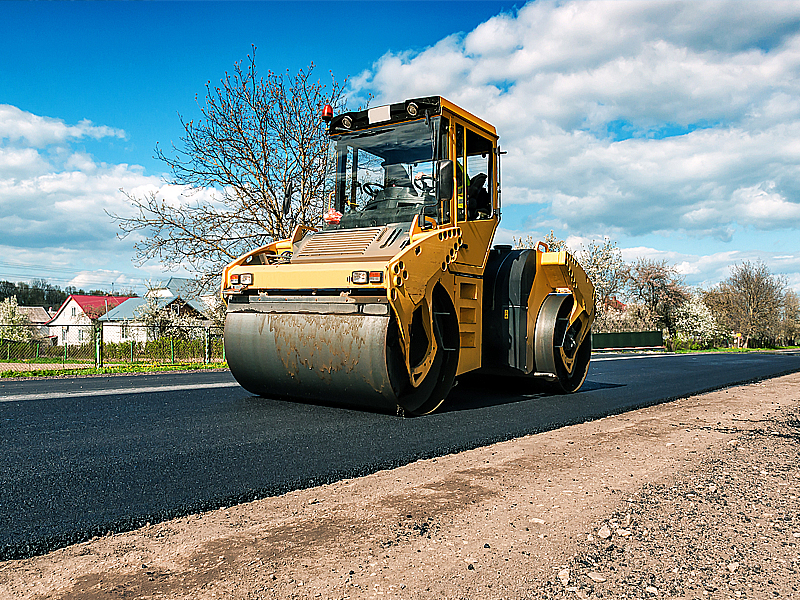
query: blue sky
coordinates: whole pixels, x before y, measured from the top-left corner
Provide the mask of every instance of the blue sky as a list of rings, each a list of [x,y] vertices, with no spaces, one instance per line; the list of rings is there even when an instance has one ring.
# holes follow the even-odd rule
[[[197,113],[195,95],[203,96],[206,82],[217,82],[235,62],[244,60],[256,44],[259,69],[294,72],[314,62],[321,78],[332,70],[338,80],[362,72],[383,54],[420,50],[453,33],[470,30],[497,13],[514,7],[510,2],[470,2],[62,2],[49,3],[3,2],[0,6],[0,101],[39,115],[61,119],[69,125],[85,119],[126,131],[125,139],[83,144],[86,149],[107,162],[137,164],[156,174],[163,170],[162,164],[152,158],[155,143],[177,141],[182,132],[177,114],[192,116]]]
[[[504,217],[497,241],[528,235],[541,238],[552,228],[574,248],[607,235],[618,241],[626,259],[663,258],[679,267],[689,284],[709,286],[724,278],[731,263],[759,259],[800,288],[800,4],[776,2],[650,2],[340,2],[0,3],[0,279],[23,280],[40,276],[60,285],[142,291],[146,280],[160,278],[160,265],[134,266],[130,240],[119,241],[104,211],[125,212],[125,198],[118,190],[168,189],[162,185],[163,165],[152,158],[156,142],[167,146],[182,135],[177,113],[192,119],[209,80],[214,83],[256,44],[260,70],[296,70],[315,61],[319,77],[350,77],[349,96],[354,102],[371,92],[379,102],[440,93],[496,125],[507,154],[503,165]]]

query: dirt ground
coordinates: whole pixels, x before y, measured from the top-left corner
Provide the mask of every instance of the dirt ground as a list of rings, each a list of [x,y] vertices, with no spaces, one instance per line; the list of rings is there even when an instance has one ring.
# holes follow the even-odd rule
[[[136,531],[99,538],[32,559],[0,562],[0,598],[110,599],[115,598],[247,599],[332,598],[482,599],[553,598],[800,598],[800,518],[798,514],[800,439],[800,373],[763,382],[710,393],[445,457],[417,462],[394,470],[149,526]]]

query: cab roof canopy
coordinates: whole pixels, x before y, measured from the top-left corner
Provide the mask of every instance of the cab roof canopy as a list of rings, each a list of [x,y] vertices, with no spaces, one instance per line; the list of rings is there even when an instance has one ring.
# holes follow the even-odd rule
[[[345,112],[332,118],[329,128],[329,134],[333,135],[368,129],[375,127],[427,118],[441,115],[444,108],[476,126],[494,138],[498,138],[495,127],[444,98],[439,96],[430,96],[410,99],[401,102],[370,108],[364,110]]]

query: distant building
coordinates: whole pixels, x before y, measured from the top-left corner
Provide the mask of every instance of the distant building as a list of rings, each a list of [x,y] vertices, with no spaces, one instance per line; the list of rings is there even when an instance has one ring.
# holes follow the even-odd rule
[[[92,338],[91,325],[108,311],[130,299],[128,296],[106,296],[73,294],[68,297],[50,320],[46,324],[49,330],[49,335],[58,337],[56,343],[60,345],[82,345],[90,342]]]
[[[34,337],[40,339],[49,338],[51,334],[47,325],[53,316],[43,307],[35,307],[17,306],[17,311],[21,314],[25,315],[32,326]]]
[[[146,322],[143,312],[154,311],[161,314],[163,323],[181,323],[181,319],[197,321],[198,326],[207,326],[212,323],[208,317],[209,303],[194,291],[194,281],[184,278],[172,277],[164,284],[160,284],[148,291],[144,297],[131,298],[120,304],[98,319],[103,325],[103,339],[105,343],[136,342],[143,342],[160,337],[163,333],[158,325]]]

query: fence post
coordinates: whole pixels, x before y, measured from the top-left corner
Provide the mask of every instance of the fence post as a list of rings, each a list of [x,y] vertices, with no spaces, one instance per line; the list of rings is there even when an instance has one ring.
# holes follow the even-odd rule
[[[38,359],[39,359],[40,355],[40,344],[41,343],[37,342],[36,347],[36,354],[35,358]]]
[[[222,361],[223,363],[226,362],[225,347],[225,343],[224,338],[223,336],[222,343]]]
[[[134,349],[134,344],[133,340],[131,340],[130,345],[130,363],[133,363]]]
[[[99,321],[94,324],[95,334],[95,367],[99,369],[103,367],[103,325]]]
[[[204,364],[208,364],[210,361],[210,334],[209,329],[207,326],[204,330]]]
[[[175,364],[174,340],[175,339],[171,338],[170,338],[171,359],[171,364]]]
[[[62,365],[64,368],[67,358],[67,349],[68,343],[65,339],[64,346],[64,348]]]

